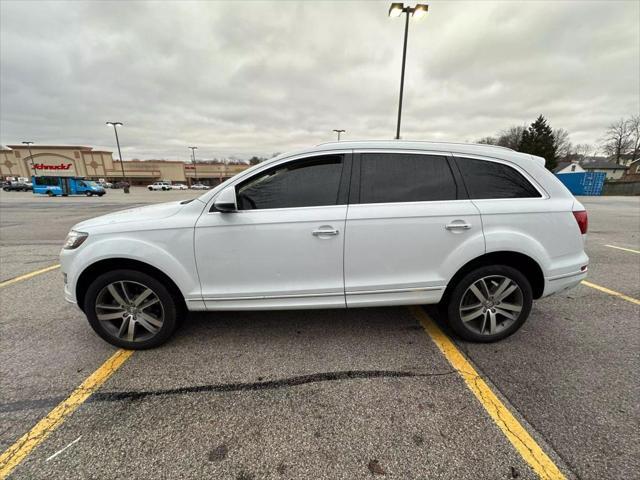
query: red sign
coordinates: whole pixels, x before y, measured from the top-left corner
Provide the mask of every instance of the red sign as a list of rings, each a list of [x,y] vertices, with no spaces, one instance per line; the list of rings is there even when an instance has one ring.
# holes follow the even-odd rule
[[[32,167],[36,170],[68,170],[72,167],[72,163],[63,164],[65,163],[61,163],[57,165],[33,164],[35,165]]]

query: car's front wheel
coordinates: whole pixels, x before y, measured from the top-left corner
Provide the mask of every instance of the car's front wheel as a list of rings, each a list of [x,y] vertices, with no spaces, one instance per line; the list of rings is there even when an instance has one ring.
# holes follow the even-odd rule
[[[504,338],[512,334],[522,326],[528,317],[532,306],[532,291],[530,283],[524,275],[516,269],[505,265],[496,265],[478,268],[464,276],[455,286],[450,296],[447,310],[450,327],[463,339],[478,342],[493,342]]]
[[[156,347],[166,342],[176,329],[177,307],[175,299],[163,284],[148,274],[133,270],[115,270],[104,274],[95,279],[88,288],[84,302],[84,311],[94,331],[106,341],[116,346],[129,349],[144,349]]]

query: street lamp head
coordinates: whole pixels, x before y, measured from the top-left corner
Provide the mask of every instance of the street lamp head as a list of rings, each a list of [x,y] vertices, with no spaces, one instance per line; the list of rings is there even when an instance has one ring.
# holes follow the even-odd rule
[[[21,143],[29,146],[35,143],[31,141],[22,141]]]
[[[423,17],[427,14],[428,10],[428,5],[426,4],[417,4],[414,8],[412,13],[412,17],[418,19],[422,18]]]
[[[107,125],[114,126],[114,127],[116,126],[120,126],[124,125],[120,122],[106,122]]]
[[[399,17],[403,12],[404,8],[404,4],[402,3],[392,3],[389,9],[388,13],[389,17]]]

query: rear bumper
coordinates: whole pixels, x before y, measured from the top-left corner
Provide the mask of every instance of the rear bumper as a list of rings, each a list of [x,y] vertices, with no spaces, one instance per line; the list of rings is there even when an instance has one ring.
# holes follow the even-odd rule
[[[552,277],[545,278],[545,288],[542,297],[544,297],[572,288],[577,285],[587,277],[587,269],[578,271]]]

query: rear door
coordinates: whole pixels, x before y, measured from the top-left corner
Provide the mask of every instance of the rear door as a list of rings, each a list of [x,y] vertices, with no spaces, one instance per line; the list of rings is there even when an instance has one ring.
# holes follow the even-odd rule
[[[448,153],[412,151],[363,151],[356,153],[345,237],[345,288],[347,307],[438,302],[449,279],[462,264],[484,253],[484,242],[479,212],[469,199]]]

